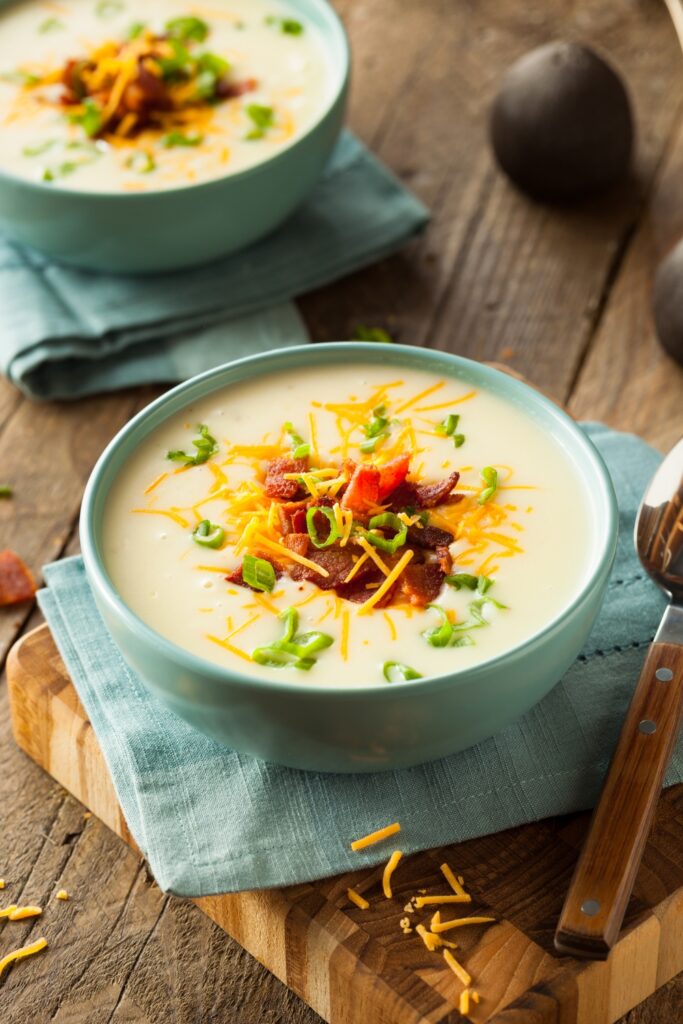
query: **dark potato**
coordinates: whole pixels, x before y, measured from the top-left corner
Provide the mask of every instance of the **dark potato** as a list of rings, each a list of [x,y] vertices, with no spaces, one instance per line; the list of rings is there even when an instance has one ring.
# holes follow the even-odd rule
[[[627,169],[633,142],[633,123],[629,98],[619,75],[591,49],[576,43],[559,41],[544,45],[523,56],[507,71],[492,109],[490,131],[493,148],[500,166],[520,189],[535,198],[556,201],[566,200],[604,188],[622,176]]]
[[[659,265],[655,278],[652,299],[652,306],[657,334],[662,347],[679,363],[683,366],[683,239],[670,252]]]

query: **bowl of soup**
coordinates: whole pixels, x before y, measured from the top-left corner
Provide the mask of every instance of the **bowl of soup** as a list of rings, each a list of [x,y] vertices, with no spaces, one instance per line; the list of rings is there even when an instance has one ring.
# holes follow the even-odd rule
[[[181,0],[147,0],[143,7],[126,0],[63,0],[51,7],[40,0],[0,0],[0,229],[13,240],[33,247],[58,260],[98,271],[145,273],[190,267],[242,249],[278,226],[309,194],[324,169],[342,126],[349,74],[349,52],[343,26],[326,0],[217,0],[200,7]]]
[[[81,548],[95,600],[124,658],[159,698],[179,716],[233,749],[304,770],[355,772],[404,767],[447,755],[489,737],[529,709],[557,682],[584,645],[601,604],[615,551],[618,518],[612,485],[601,459],[580,428],[553,403],[517,379],[464,358],[397,345],[334,343],[268,353],[210,371],[175,388],[137,415],[106,448],[87,485],[81,516]]]

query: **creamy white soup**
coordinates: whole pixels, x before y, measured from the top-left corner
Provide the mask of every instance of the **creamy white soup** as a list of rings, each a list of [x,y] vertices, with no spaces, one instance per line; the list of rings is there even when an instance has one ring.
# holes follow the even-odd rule
[[[28,178],[68,188],[93,191],[141,191],[175,188],[241,171],[264,161],[292,143],[313,124],[327,104],[331,88],[329,59],[321,33],[283,0],[207,0],[206,5],[179,0],[145,0],[144,5],[122,0],[28,0],[14,3],[0,12],[0,169]]]
[[[166,421],[138,447],[114,482],[107,501],[103,535],[106,568],[125,602],[150,626],[180,646],[224,667],[263,678],[355,686],[437,675],[468,668],[518,645],[558,614],[580,587],[588,562],[589,530],[583,486],[559,446],[524,412],[500,398],[452,378],[362,365],[295,371],[269,376],[217,392]]]

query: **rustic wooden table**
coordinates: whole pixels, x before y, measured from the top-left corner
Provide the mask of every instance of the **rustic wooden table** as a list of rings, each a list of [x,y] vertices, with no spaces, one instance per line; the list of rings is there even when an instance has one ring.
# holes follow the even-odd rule
[[[487,0],[337,0],[351,35],[355,59],[350,125],[430,207],[434,216],[427,234],[400,255],[304,299],[300,306],[316,340],[345,338],[358,322],[387,327],[398,340],[507,363],[583,417],[596,418],[640,434],[663,450],[677,438],[683,425],[683,371],[661,353],[654,336],[649,308],[650,282],[657,260],[683,230],[683,58],[659,0],[576,0],[525,0],[521,4]],[[11,738],[4,686],[0,691],[0,874],[12,880],[12,895],[45,902],[59,881],[75,896],[65,907],[62,941],[51,944],[52,971],[44,985],[33,984],[30,963],[12,972],[0,986],[0,1018],[7,1024],[98,1024],[102,1022],[209,1022],[313,1024],[320,1019],[191,905],[162,894],[140,861],[98,821],[83,818],[83,808],[18,751]],[[601,47],[621,69],[630,86],[638,123],[637,160],[632,178],[611,195],[575,207],[557,210],[535,205],[515,193],[494,167],[486,140],[486,113],[501,72],[517,56],[545,40],[570,36]],[[94,461],[110,436],[154,394],[148,388],[66,404],[34,404],[0,383],[0,476],[15,486],[15,499],[0,504],[1,544],[19,550],[38,574],[43,563],[77,550],[76,521],[82,489]],[[628,1015],[629,1024],[679,1021],[683,984],[679,978]],[[0,658],[22,632],[40,621],[34,609],[0,612]]]

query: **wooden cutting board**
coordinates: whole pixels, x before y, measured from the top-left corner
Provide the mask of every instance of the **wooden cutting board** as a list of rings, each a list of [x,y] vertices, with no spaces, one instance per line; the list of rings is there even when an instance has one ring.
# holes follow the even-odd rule
[[[445,859],[464,879],[473,899],[466,912],[494,916],[498,923],[457,929],[458,957],[471,973],[482,1000],[467,1019],[482,1024],[611,1024],[683,968],[683,785],[662,794],[655,829],[647,847],[621,938],[607,963],[589,963],[553,955],[553,931],[588,816],[584,815],[552,819],[407,858],[395,877],[395,900],[387,901],[380,890],[381,867],[287,888],[196,899],[197,906],[332,1024],[456,1024],[462,1020],[457,1008],[461,985],[437,953],[429,952],[415,932],[404,935],[399,925],[405,902],[419,889],[445,891],[439,866]],[[14,734],[19,746],[124,840],[134,847],[98,744],[47,626],[41,626],[15,645],[7,665]],[[345,894],[349,885],[366,894],[372,906],[365,912],[350,906]],[[411,916],[413,922],[429,915],[423,911]]]

